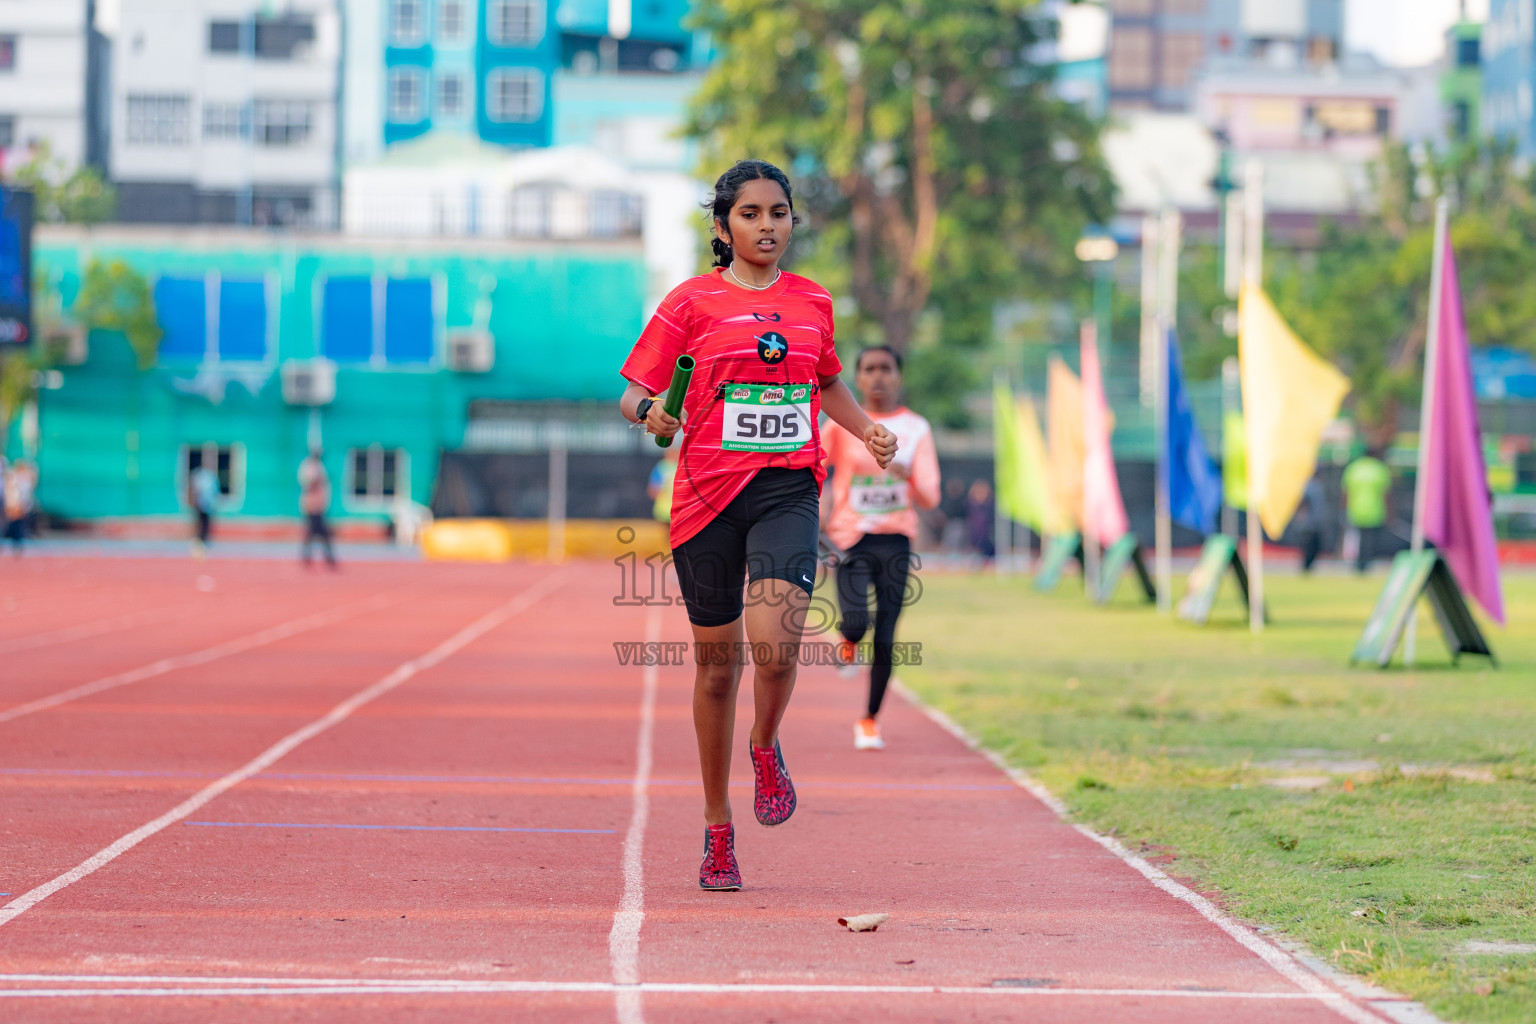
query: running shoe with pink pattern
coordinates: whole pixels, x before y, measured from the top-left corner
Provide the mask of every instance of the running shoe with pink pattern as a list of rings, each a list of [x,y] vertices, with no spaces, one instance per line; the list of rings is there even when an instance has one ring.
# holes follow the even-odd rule
[[[796,793],[785,764],[780,744],[776,740],[773,748],[759,748],[749,743],[755,776],[754,811],[759,822],[765,826],[776,826],[788,820],[796,808]]]
[[[730,823],[707,825],[703,858],[700,869],[699,884],[701,889],[713,891],[739,891],[743,885],[734,851],[734,826]]]

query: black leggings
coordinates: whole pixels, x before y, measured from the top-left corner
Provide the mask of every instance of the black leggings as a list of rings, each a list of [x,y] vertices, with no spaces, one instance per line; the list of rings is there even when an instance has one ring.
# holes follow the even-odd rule
[[[900,534],[866,534],[848,550],[848,558],[837,569],[837,590],[842,613],[841,634],[849,642],[860,643],[870,625],[868,590],[873,586],[875,593],[875,613],[873,627],[873,652],[867,710],[869,717],[874,718],[880,710],[892,671],[892,655],[896,625],[905,597],[907,581],[912,558],[909,538]]]

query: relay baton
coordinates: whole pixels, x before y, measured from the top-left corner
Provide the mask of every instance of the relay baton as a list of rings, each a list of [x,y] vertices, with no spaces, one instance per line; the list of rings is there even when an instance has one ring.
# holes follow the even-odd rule
[[[678,357],[671,383],[663,403],[663,409],[670,416],[677,417],[681,411],[686,393],[696,364],[692,356],[682,355]],[[662,448],[668,448],[672,444],[673,436],[655,436],[656,444]]]

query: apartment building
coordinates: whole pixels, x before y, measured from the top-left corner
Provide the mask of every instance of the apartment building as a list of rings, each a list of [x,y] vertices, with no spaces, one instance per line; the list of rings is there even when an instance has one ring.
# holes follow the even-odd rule
[[[335,227],[338,213],[338,120],[340,88],[341,18],[334,0],[124,0],[112,67],[111,169],[123,221]]]
[[[5,0],[0,3],[0,163],[7,170],[28,160],[35,144],[44,142],[66,169],[104,162],[102,83],[98,77],[106,62],[105,41],[94,30],[95,8],[94,0]]]

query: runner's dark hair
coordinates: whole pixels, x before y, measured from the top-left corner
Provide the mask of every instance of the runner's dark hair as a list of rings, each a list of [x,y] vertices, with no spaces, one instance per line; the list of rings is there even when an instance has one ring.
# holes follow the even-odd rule
[[[701,205],[711,212],[713,223],[726,225],[729,232],[729,215],[746,183],[755,180],[769,180],[781,185],[793,213],[792,189],[786,174],[776,166],[763,160],[745,159],[737,162],[719,177],[709,198]],[[733,257],[731,246],[714,234],[711,241],[715,267],[729,267]],[[793,223],[799,224],[799,217],[794,217]]]
[[[860,347],[855,360],[855,370],[859,368],[865,355],[874,352],[883,352],[889,354],[894,361],[898,372],[902,372],[903,368],[902,358],[899,352],[887,344]]]

